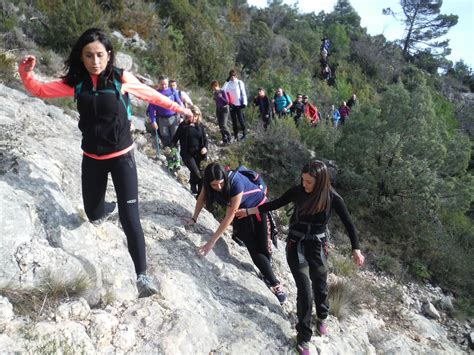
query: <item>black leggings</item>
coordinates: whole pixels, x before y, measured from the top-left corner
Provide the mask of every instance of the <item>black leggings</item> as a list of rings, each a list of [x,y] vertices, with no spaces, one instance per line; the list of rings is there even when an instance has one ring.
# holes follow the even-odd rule
[[[327,264],[327,243],[326,239],[323,243],[313,240],[302,241],[302,245],[304,249],[305,262],[301,264],[299,263],[296,243],[288,239],[286,250],[287,258],[288,263],[296,284],[297,290],[297,312],[298,322],[296,326],[298,342],[309,342],[312,336],[311,319],[313,295],[316,307],[316,312],[319,319],[326,319],[329,311],[327,277],[328,273]]]
[[[196,193],[200,192],[202,184],[202,173],[200,167],[201,162],[206,158],[206,155],[201,155],[199,150],[193,154],[189,154],[191,153],[181,155],[183,161],[186,166],[190,171],[190,183],[192,192]]]
[[[250,216],[242,219],[234,219],[233,226],[235,235],[244,243],[248,250],[253,262],[270,285],[270,286],[274,286],[280,283],[274,274],[271,263],[271,249],[272,245],[271,238],[269,238],[269,231],[266,213],[261,213],[261,222],[258,221],[255,215]]]
[[[138,186],[136,166],[134,158],[133,150],[123,155],[115,158],[104,160],[97,160],[84,155],[82,163],[82,190],[84,207],[86,214],[90,221],[94,221],[102,218],[105,214],[105,196],[109,171],[113,180],[118,202],[119,216],[121,224],[127,238],[128,249],[135,266],[135,270],[137,274],[146,272],[146,259],[144,235],[139,218],[138,199]]]
[[[244,107],[242,106],[231,106],[230,111],[234,136],[237,140],[238,136],[238,125],[239,123],[243,132],[243,136],[247,135],[246,134],[245,120],[243,111]]]

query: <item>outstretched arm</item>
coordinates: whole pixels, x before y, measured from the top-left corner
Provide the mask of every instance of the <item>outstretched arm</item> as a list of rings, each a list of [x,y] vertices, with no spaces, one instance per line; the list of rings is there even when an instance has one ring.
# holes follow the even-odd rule
[[[132,74],[128,72],[124,71],[122,78],[123,83],[122,87],[122,91],[131,93],[138,98],[142,100],[153,104],[173,111],[182,115],[190,117],[192,116],[192,112],[188,109],[181,106],[167,97],[159,93],[151,87],[142,83]]]
[[[234,218],[234,214],[240,205],[243,193],[239,193],[231,198],[230,206],[227,207],[226,214],[224,218],[220,224],[217,230],[214,232],[209,241],[198,249],[198,253],[203,256],[207,255],[208,253],[214,246],[217,241],[225,231],[232,222]]]
[[[62,80],[58,80],[45,83],[40,82],[34,79],[33,71],[36,64],[36,58],[32,55],[25,55],[19,63],[19,74],[26,89],[33,95],[40,98],[47,98],[70,97],[74,96],[74,88],[66,84]]]

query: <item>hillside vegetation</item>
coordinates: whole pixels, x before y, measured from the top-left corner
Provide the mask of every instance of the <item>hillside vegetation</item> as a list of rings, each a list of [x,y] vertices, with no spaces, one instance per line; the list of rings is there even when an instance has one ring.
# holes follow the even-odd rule
[[[326,118],[331,104],[338,105],[356,92],[359,101],[343,129],[337,131],[323,123],[315,128],[303,125],[296,128],[291,120],[281,120],[264,134],[259,124],[255,108],[250,107],[245,110],[252,130],[258,132],[245,141],[225,149],[227,163],[246,163],[264,175],[275,196],[297,181],[301,167],[311,156],[335,161],[338,167],[337,188],[344,197],[358,226],[365,251],[373,265],[396,276],[407,276],[434,281],[458,295],[459,307],[470,312],[474,293],[474,230],[472,209],[474,192],[471,158],[472,141],[459,127],[456,114],[460,113],[472,121],[472,106],[461,111],[462,103],[448,100],[452,93],[469,93],[474,88],[472,70],[462,62],[452,64],[444,58],[424,52],[406,57],[397,43],[388,42],[383,36],[370,36],[360,25],[360,17],[347,0],[339,0],[332,13],[302,14],[294,7],[277,0],[264,9],[249,7],[245,0],[167,0],[163,1],[85,0],[81,1],[63,0],[2,0],[0,4],[0,81],[9,84],[18,83],[14,76],[14,63],[23,53],[34,53],[40,58],[38,71],[56,76],[62,67],[62,59],[80,33],[87,28],[97,26],[131,37],[138,35],[148,46],[122,47],[117,41],[116,49],[131,55],[137,64],[138,73],[156,79],[161,73],[177,79],[182,87],[207,96],[210,81],[216,79],[223,83],[230,68],[237,68],[250,96],[255,95],[257,87],[265,87],[270,96],[279,85],[293,98],[298,93],[308,94]],[[327,82],[320,79],[319,44],[324,36],[331,39],[329,60],[335,79]],[[213,115],[213,106],[196,95],[195,99],[207,110],[207,116]]]

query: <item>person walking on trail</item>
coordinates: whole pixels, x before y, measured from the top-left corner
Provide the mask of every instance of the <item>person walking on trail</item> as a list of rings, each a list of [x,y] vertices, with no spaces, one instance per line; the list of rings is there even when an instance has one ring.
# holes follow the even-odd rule
[[[230,108],[230,113],[232,121],[233,131],[234,137],[236,141],[240,139],[238,134],[240,125],[242,131],[242,135],[241,139],[246,139],[246,134],[245,119],[243,110],[247,105],[247,95],[245,85],[242,81],[237,78],[237,74],[236,70],[230,70],[228,79],[222,88],[226,94],[229,102]]]
[[[293,101],[290,112],[295,116],[293,116],[295,124],[298,127],[300,123],[301,119],[305,112],[305,105],[303,102],[303,95],[301,94],[297,94],[297,97],[295,101]]]
[[[273,104],[275,112],[278,117],[281,117],[286,115],[290,113],[290,110],[292,106],[292,101],[290,96],[284,92],[282,88],[281,87],[276,90],[273,100]]]
[[[313,160],[302,168],[300,184],[291,188],[277,199],[252,208],[240,209],[236,211],[236,218],[246,218],[250,215],[275,210],[294,202],[294,210],[290,220],[286,250],[288,263],[297,287],[297,315],[298,321],[296,325],[297,337],[297,349],[300,354],[309,354],[309,344],[312,334],[312,308],[313,296],[315,301],[317,320],[317,329],[320,335],[328,334],[326,320],[329,312],[327,279],[328,273],[327,261],[328,253],[328,234],[327,227],[332,211],[336,212],[342,221],[349,236],[352,247],[352,259],[359,268],[364,262],[364,257],[360,251],[358,237],[343,199],[331,186],[329,173],[324,161]]]
[[[349,107],[349,110],[353,110],[352,109],[357,103],[357,98],[355,93],[353,93],[351,97],[347,102],[347,106]]]
[[[203,256],[207,255],[228,227],[232,224],[234,236],[244,243],[248,250],[253,262],[263,276],[265,282],[282,305],[286,299],[286,295],[280,282],[274,274],[271,263],[272,247],[269,216],[265,213],[251,216],[247,218],[234,219],[234,213],[239,207],[244,209],[254,207],[264,202],[266,198],[264,191],[255,184],[246,176],[236,170],[225,171],[223,167],[217,163],[211,163],[204,169],[203,188],[197,200],[194,213],[189,223],[196,223],[203,206],[210,210],[215,202],[227,207],[225,216],[217,229],[212,235],[208,242],[198,249],[198,253]]]
[[[196,195],[201,191],[202,183],[202,175],[200,166],[202,161],[206,159],[207,156],[208,142],[205,129],[201,122],[202,116],[200,109],[196,106],[191,106],[190,109],[193,115],[186,118],[179,126],[176,133],[171,142],[171,146],[176,146],[179,141],[180,147],[180,154],[183,162],[190,171],[190,187],[193,194]]]
[[[272,116],[272,105],[270,100],[266,94],[264,88],[259,87],[257,92],[258,92],[257,96],[254,97],[254,105],[258,107],[263,122],[264,130],[267,130],[268,126],[271,124]]]
[[[175,134],[180,121],[180,119],[176,111],[168,108],[152,104],[150,104],[147,110],[147,114],[150,118],[153,130],[159,129],[159,134],[164,146],[169,146],[172,138]],[[160,76],[159,79],[158,90],[157,88],[158,93],[166,97],[175,102],[180,106],[184,107],[184,106],[177,92],[169,87],[169,79],[165,76]]]
[[[176,80],[169,80],[169,85],[170,89],[176,92],[177,92],[179,98],[184,106],[184,107],[189,108],[194,105],[189,95],[184,91],[178,89]]]
[[[191,112],[158,93],[152,88],[143,84],[129,72],[120,70],[114,67],[114,51],[110,40],[101,29],[92,28],[85,31],[74,45],[65,63],[65,75],[59,80],[43,83],[34,79],[33,72],[37,59],[31,55],[26,56],[19,62],[19,72],[25,88],[33,95],[41,98],[76,97],[79,114],[79,128],[82,133],[82,192],[85,213],[91,222],[100,221],[111,212],[111,204],[105,201],[108,174],[111,173],[117,197],[119,218],[127,239],[128,248],[135,267],[139,297],[147,297],[157,292],[156,286],[146,273],[147,267],[144,236],[139,217],[137,171],[133,151],[134,146],[130,130],[130,117],[128,101],[128,92],[141,99],[187,116],[192,116]]]
[[[211,81],[211,88],[213,91],[213,96],[216,106],[216,116],[219,128],[222,138],[222,142],[225,146],[231,142],[231,136],[228,125],[229,109],[229,102],[226,93],[220,87],[220,83],[216,80]]]
[[[310,126],[316,126],[319,121],[319,115],[317,107],[314,105],[309,101],[309,97],[307,95],[303,95],[302,98],[302,102],[304,106],[304,115],[307,121]]]
[[[344,125],[346,120],[348,118],[350,111],[350,109],[347,105],[345,101],[344,100],[342,104],[339,108],[340,118],[340,124],[343,125]]]
[[[329,49],[330,43],[329,39],[326,37],[325,37],[321,39],[321,43],[320,50],[321,60],[326,61],[329,53]]]
[[[335,105],[332,105],[331,108],[331,115],[333,123],[334,128],[337,128],[339,122],[341,117],[339,110],[335,108]]]

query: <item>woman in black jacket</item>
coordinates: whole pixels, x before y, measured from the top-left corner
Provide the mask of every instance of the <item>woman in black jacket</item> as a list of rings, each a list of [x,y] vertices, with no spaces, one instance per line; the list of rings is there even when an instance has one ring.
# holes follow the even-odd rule
[[[174,137],[173,137],[171,145],[176,146],[179,140],[180,148],[180,154],[184,163],[190,171],[190,184],[192,193],[198,195],[202,187],[202,172],[200,166],[201,162],[207,158],[207,149],[208,143],[205,129],[201,122],[202,116],[200,109],[196,105],[189,107],[194,116],[188,118],[180,124]]]
[[[331,185],[327,167],[323,161],[314,160],[303,167],[301,177],[301,184],[291,188],[279,198],[256,207],[236,210],[236,217],[242,218],[252,214],[262,213],[277,209],[290,203],[294,203],[294,211],[290,220],[289,231],[286,249],[288,263],[297,287],[297,312],[298,322],[296,326],[297,334],[297,349],[300,354],[309,354],[309,348],[308,344],[312,336],[311,319],[313,295],[318,319],[317,330],[322,335],[327,333],[327,326],[325,320],[329,313],[327,276],[328,272],[327,265],[328,248],[327,243],[327,224],[333,210],[338,214],[345,227],[350,239],[352,247],[352,257],[357,266],[361,266],[364,262],[364,257],[360,252],[357,234],[343,199],[334,189]]]

